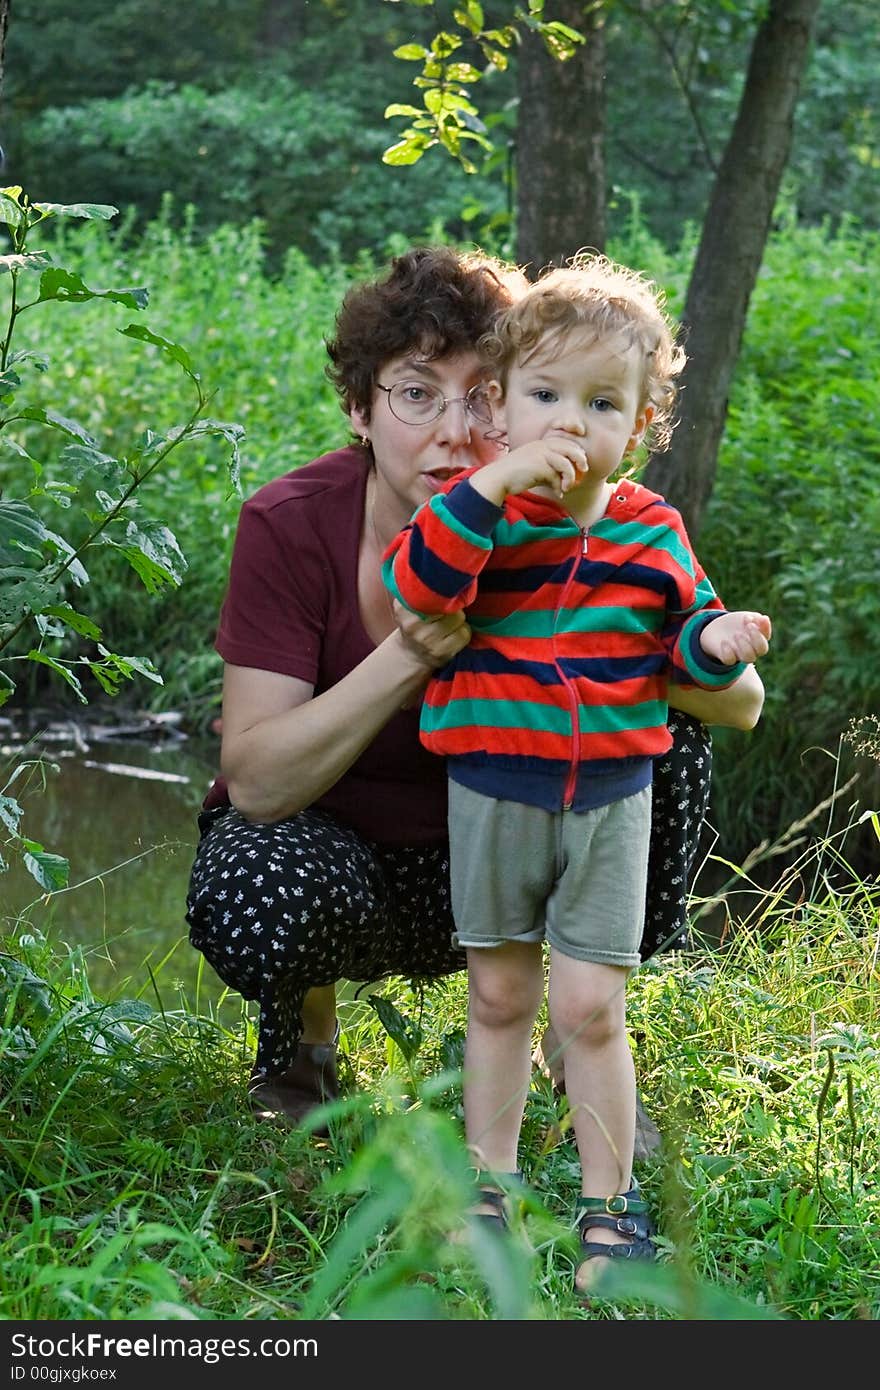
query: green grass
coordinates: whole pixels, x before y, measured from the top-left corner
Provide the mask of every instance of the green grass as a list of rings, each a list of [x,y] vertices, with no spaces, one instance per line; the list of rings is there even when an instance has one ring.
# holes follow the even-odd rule
[[[876,1117],[880,1110],[880,1030],[878,1024],[880,889],[872,882],[835,893],[822,875],[828,847],[821,843],[809,855],[817,890],[804,900],[789,872],[743,916],[732,910],[722,943],[648,961],[629,985],[629,1026],[641,1092],[665,1139],[636,1172],[658,1220],[662,1258],[656,1267],[622,1267],[602,1298],[585,1310],[571,1292],[576,1249],[570,1227],[579,1171],[564,1102],[536,1072],[527,1108],[520,1153],[529,1188],[510,1242],[449,1243],[468,1201],[468,1158],[462,1139],[459,1072],[466,1005],[465,980],[457,976],[421,996],[399,979],[376,987],[402,1013],[418,1049],[394,1041],[366,997],[341,1001],[343,1099],[331,1108],[329,1140],[251,1118],[244,1093],[255,1039],[247,1005],[234,1026],[222,1026],[214,1009],[190,1012],[185,1003],[94,1000],[81,954],[17,930],[0,958],[0,1318],[25,1320],[162,1318],[265,1319],[875,1319],[880,1311],[880,1205],[876,1185]]]

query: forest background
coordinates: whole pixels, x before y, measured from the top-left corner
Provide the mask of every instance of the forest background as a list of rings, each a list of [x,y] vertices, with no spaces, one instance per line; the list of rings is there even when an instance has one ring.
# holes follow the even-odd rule
[[[675,1275],[659,1304],[674,1316],[729,1316],[876,1317],[876,994],[878,741],[880,486],[876,388],[878,247],[877,30],[874,0],[631,0],[547,6],[546,20],[581,21],[601,62],[587,130],[602,130],[602,180],[578,110],[565,140],[548,95],[579,58],[535,72],[541,35],[470,80],[478,115],[462,105],[474,174],[436,146],[406,168],[382,163],[383,150],[406,143],[385,105],[419,103],[427,92],[393,51],[476,14],[475,6],[344,0],[80,2],[12,0],[0,135],[7,154],[0,211],[12,237],[0,339],[0,684],[12,711],[66,694],[71,714],[117,689],[120,703],[184,712],[190,730],[206,730],[219,710],[220,661],[211,647],[241,495],[340,442],[347,428],[323,371],[323,340],[345,287],[412,240],[445,238],[521,257],[524,234],[550,237],[555,190],[574,211],[578,244],[598,244],[656,277],[683,319],[729,154],[743,160],[736,206],[717,218],[738,252],[739,215],[762,254],[744,298],[719,447],[684,503],[701,493],[694,534],[705,565],[730,606],[762,606],[775,618],[763,720],[751,735],[717,730],[712,818],[735,873],[804,862],[806,892],[791,881],[730,933],[726,949],[660,958],[635,976],[629,1010],[646,1100],[674,1141],[642,1174],[653,1202],[662,1198],[664,1241],[707,1285]],[[481,1261],[490,1299],[440,1264],[442,1236],[468,1197],[454,1081],[466,1003],[459,979],[402,1018],[389,1000],[343,1005],[350,1092],[328,1150],[247,1122],[242,1090],[254,1044],[253,1018],[228,1031],[209,1006],[93,998],[82,958],[19,923],[2,955],[0,1314],[21,1317],[390,1317],[579,1317],[551,1252],[571,1241],[554,1216],[570,1204],[576,1177],[563,1109],[545,1086],[531,1095],[523,1143],[539,1269]],[[770,76],[786,72],[778,188],[739,125],[760,35],[778,43]],[[23,833],[41,834],[39,795],[15,800],[24,780],[14,759],[0,795],[4,855],[22,850],[47,891],[61,866]],[[777,28],[799,24],[802,71]],[[514,5],[485,6],[503,25]]]

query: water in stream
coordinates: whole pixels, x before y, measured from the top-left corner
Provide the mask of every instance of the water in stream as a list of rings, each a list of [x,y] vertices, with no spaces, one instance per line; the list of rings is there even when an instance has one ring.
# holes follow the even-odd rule
[[[217,766],[219,740],[204,744],[182,739],[87,741],[80,734],[32,749],[56,769],[47,771],[43,789],[40,776],[18,777],[6,791],[23,805],[22,834],[70,860],[69,888],[47,895],[8,848],[3,852],[11,868],[0,876],[0,917],[3,933],[35,929],[56,943],[83,949],[93,992],[99,998],[140,997],[157,1003],[149,971],[153,972],[166,1007],[180,1006],[179,981],[191,1006],[199,988],[202,999],[218,1000],[223,987],[206,965],[197,986],[200,956],[188,945],[184,901],[197,834],[196,813]],[[22,757],[17,746],[0,746],[0,788]]]

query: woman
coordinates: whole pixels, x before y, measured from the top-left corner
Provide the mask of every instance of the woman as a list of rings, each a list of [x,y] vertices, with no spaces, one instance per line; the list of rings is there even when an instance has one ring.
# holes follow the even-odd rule
[[[391,603],[380,576],[382,552],[420,504],[458,470],[489,461],[499,448],[482,389],[483,366],[473,346],[498,313],[527,283],[519,271],[490,257],[440,247],[414,249],[396,258],[382,278],[352,288],[344,298],[329,347],[329,374],[358,440],[262,487],[242,508],[216,644],[224,663],[221,775],[206,798],[187,903],[190,938],[228,986],[260,1004],[258,1049],[250,1090],[256,1109],[297,1120],[337,1093],[335,984],[339,979],[436,978],[464,967],[464,955],[453,948],[448,886],[445,768],[418,741],[418,702],[431,670],[446,663],[471,637],[461,613],[426,622]],[[663,820],[653,870],[648,951],[683,931],[686,876],[708,794],[709,740],[702,726],[687,718],[661,777],[657,800]],[[727,692],[676,696],[682,711],[709,721],[750,729],[760,714],[763,689],[752,669]]]

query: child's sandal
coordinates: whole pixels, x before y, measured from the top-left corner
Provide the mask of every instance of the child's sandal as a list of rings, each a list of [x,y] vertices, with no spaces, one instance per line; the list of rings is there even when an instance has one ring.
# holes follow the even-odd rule
[[[580,1270],[587,1261],[599,1258],[656,1260],[656,1247],[651,1237],[655,1232],[648,1215],[648,1205],[641,1196],[637,1182],[633,1179],[632,1186],[626,1193],[613,1195],[606,1198],[580,1197],[576,1205],[576,1223],[580,1239]],[[625,1242],[610,1244],[588,1240],[587,1232],[598,1227],[614,1231],[628,1238]]]
[[[509,1229],[511,1204],[511,1188],[522,1182],[523,1174],[520,1169],[512,1173],[488,1173],[477,1171],[477,1177],[475,1201],[469,1213],[470,1219],[478,1221],[499,1232],[505,1232]]]

